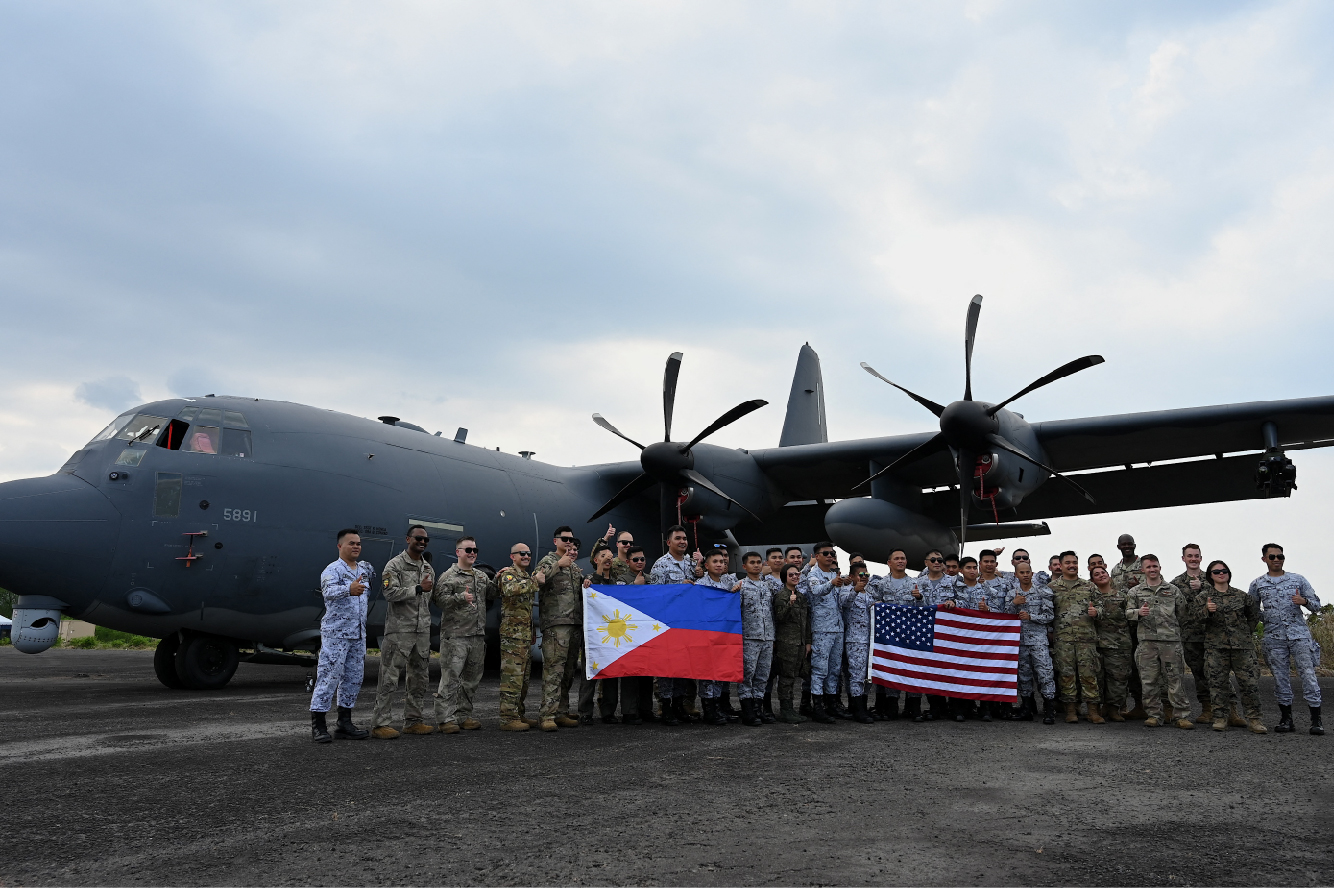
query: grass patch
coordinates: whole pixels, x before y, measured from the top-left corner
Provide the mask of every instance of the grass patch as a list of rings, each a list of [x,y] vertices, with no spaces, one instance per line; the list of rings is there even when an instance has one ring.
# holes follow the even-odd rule
[[[63,646],[67,648],[90,650],[112,649],[129,650],[146,650],[156,648],[158,640],[151,638],[98,626],[94,636],[70,640]]]

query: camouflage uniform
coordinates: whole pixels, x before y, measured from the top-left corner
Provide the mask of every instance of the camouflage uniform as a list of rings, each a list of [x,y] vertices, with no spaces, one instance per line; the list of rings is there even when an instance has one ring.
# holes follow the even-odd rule
[[[383,571],[382,594],[387,604],[384,629],[380,642],[380,671],[372,727],[389,727],[392,721],[392,698],[397,689],[400,675],[406,671],[404,706],[404,721],[407,726],[423,722],[429,685],[430,632],[431,628],[430,593],[422,591],[421,584],[425,579],[435,581],[434,569],[424,558],[414,561],[406,550],[390,560]]]
[[[940,605],[947,601],[952,602],[956,601],[955,586],[962,583],[955,578],[944,574],[937,580],[931,580],[928,574],[923,574],[916,578],[914,588],[923,595],[920,600],[910,595],[906,603],[921,606]]]
[[[810,683],[812,694],[837,694],[842,661],[843,635],[843,624],[839,593],[841,588],[833,585],[838,573],[822,571],[818,566],[811,569],[798,588],[809,600],[812,632],[811,678]]]
[[[860,697],[866,693],[870,647],[871,609],[879,599],[879,587],[872,584],[869,580],[861,593],[856,593],[854,585],[846,585],[839,590],[844,618],[844,648],[848,664],[849,680],[849,692],[852,697]]]
[[[869,586],[874,588],[877,601],[898,604],[915,604],[917,600],[911,594],[919,578],[907,575],[896,580],[891,574],[880,577],[873,577],[869,582]],[[897,701],[900,694],[900,689],[877,685],[877,693]]]
[[[436,695],[436,719],[441,725],[456,721],[461,723],[472,717],[474,695],[482,677],[486,649],[485,624],[487,601],[496,597],[495,587],[485,573],[478,568],[464,569],[456,563],[438,577],[431,598],[441,610],[440,639],[441,678]],[[471,604],[464,597],[465,592],[474,595]]]
[[[1184,687],[1185,665],[1180,643],[1180,626],[1186,614],[1187,604],[1185,596],[1173,585],[1164,581],[1155,587],[1144,583],[1131,588],[1127,594],[1126,614],[1129,620],[1138,624],[1139,643],[1135,655],[1145,687],[1165,689],[1168,701],[1178,719],[1189,717],[1190,706]],[[1162,719],[1162,696],[1150,693],[1144,703],[1150,717]],[[1146,602],[1150,608],[1149,616],[1140,617],[1138,609]]]
[[[1239,695],[1246,719],[1259,719],[1261,715],[1258,682],[1259,672],[1254,643],[1254,632],[1261,615],[1260,600],[1249,593],[1230,586],[1221,593],[1210,584],[1194,600],[1195,618],[1204,625],[1206,661],[1211,691],[1230,688],[1229,672],[1235,676]],[[1211,695],[1212,715],[1215,720],[1228,718],[1222,692]],[[1215,612],[1209,613],[1207,605],[1210,598],[1216,606]]]
[[[1052,650],[1052,658],[1057,672],[1060,703],[1076,703],[1079,695],[1091,705],[1101,702],[1100,684],[1101,666],[1098,654],[1095,618],[1088,615],[1087,610],[1091,601],[1095,603],[1096,587],[1082,577],[1071,580],[1063,576],[1051,581],[1050,587],[1053,596],[1055,644]]]
[[[321,593],[325,603],[325,612],[321,619],[321,642],[317,665],[317,676],[311,703],[311,712],[327,712],[331,709],[336,691],[338,706],[346,708],[353,708],[363,682],[366,645],[365,628],[370,585],[376,571],[369,562],[358,562],[356,568],[351,568],[340,558],[326,567],[320,576]],[[361,595],[350,595],[351,584],[358,579],[367,587]]]
[[[1312,613],[1320,612],[1321,603],[1308,581],[1299,574],[1287,572],[1278,577],[1260,576],[1251,583],[1249,592],[1259,600],[1264,630],[1262,649],[1275,680],[1275,698],[1280,705],[1291,705],[1293,697],[1289,664],[1295,668],[1302,683],[1304,700],[1310,707],[1321,707],[1322,696],[1314,670],[1320,661],[1319,646],[1314,640],[1298,605],[1291,601],[1292,595],[1298,593],[1307,600],[1306,609]]]
[[[786,706],[791,705],[795,681],[810,674],[806,652],[806,646],[812,644],[809,602],[800,589],[796,589],[796,601],[789,601],[790,595],[782,586],[774,595],[773,602],[775,635],[774,650],[774,662],[778,675],[778,692],[780,703]]]
[[[526,714],[526,700],[531,672],[531,649],[534,639],[532,620],[532,609],[539,587],[532,575],[520,567],[512,565],[501,570],[494,579],[501,598],[499,637],[501,660],[501,674],[499,698],[499,713],[502,721],[522,720]]]
[[[665,584],[696,583],[695,566],[692,556],[687,555],[678,562],[669,552],[657,559],[651,569],[649,583],[657,585]],[[669,701],[677,697],[686,697],[688,692],[693,699],[690,680],[670,677],[657,677],[659,700]]]
[[[958,608],[977,609],[980,602],[986,600],[987,589],[980,583],[976,583],[971,586],[961,580],[954,588],[954,602]]]
[[[1196,695],[1205,714],[1211,712],[1211,695],[1207,668],[1205,664],[1205,627],[1201,614],[1206,611],[1196,607],[1197,599],[1213,586],[1203,571],[1197,578],[1200,587],[1197,591],[1190,587],[1190,576],[1186,571],[1170,581],[1187,599],[1187,613],[1181,627],[1183,659],[1195,680]]]
[[[1113,585],[1123,591],[1127,591],[1144,581],[1141,559],[1137,558],[1128,564],[1121,560],[1112,565],[1109,572]],[[1128,682],[1128,690],[1131,696],[1141,703],[1144,701],[1144,693],[1137,663],[1132,668]],[[1137,624],[1130,623],[1132,654],[1138,643]],[[1163,692],[1159,689],[1155,692],[1161,697]]]
[[[610,569],[610,573],[613,583],[629,585],[634,583],[637,573],[631,565],[618,556],[613,559]]]
[[[1096,619],[1099,653],[1102,665],[1102,700],[1120,710],[1124,709],[1127,699],[1130,675],[1133,669],[1134,652],[1130,624],[1125,611],[1127,590],[1112,583],[1108,594],[1097,593],[1095,601],[1100,613]]]
[[[740,592],[743,635],[743,653],[744,679],[738,691],[740,699],[758,699],[764,696],[774,655],[775,627],[773,600],[775,596],[774,585],[762,579],[755,582],[747,577],[742,579]]]
[[[563,568],[557,566],[561,556],[553,551],[541,560],[534,572],[542,572],[545,578],[539,592],[539,616],[542,635],[543,671],[543,689],[540,716],[544,719],[569,715],[569,692],[575,681],[583,647],[582,626],[582,572],[575,562]]]
[[[1056,692],[1053,664],[1050,654],[1047,632],[1055,613],[1050,587],[1033,583],[1028,591],[1024,592],[1016,581],[1007,591],[1001,612],[1015,614],[1026,610],[1030,619],[1022,621],[1018,666],[1018,694],[1023,699],[1033,694],[1035,675],[1039,691],[1044,700],[1055,700]],[[1022,605],[1015,603],[1014,597],[1021,594],[1027,599]]]

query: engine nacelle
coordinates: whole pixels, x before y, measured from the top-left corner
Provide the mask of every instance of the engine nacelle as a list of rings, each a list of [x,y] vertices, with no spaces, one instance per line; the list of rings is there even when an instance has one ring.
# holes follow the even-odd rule
[[[44,651],[52,646],[58,640],[62,610],[56,608],[40,607],[16,607],[13,611],[11,635],[12,644],[19,652],[34,654]]]
[[[946,527],[924,516],[883,500],[872,498],[844,499],[830,507],[824,518],[826,531],[833,542],[846,551],[858,551],[871,561],[884,562],[893,548],[905,549],[910,565],[920,565],[928,551],[936,549],[949,553],[957,548],[954,534]]]

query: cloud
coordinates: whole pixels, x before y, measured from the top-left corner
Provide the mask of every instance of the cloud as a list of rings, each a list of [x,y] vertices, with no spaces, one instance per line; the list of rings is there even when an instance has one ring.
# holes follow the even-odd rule
[[[178,369],[166,378],[166,385],[171,394],[180,397],[195,397],[208,394],[231,393],[225,391],[225,386],[220,383],[215,373],[209,369],[197,366],[186,366]]]
[[[126,408],[143,402],[138,383],[128,377],[114,376],[82,383],[76,388],[74,394],[77,399],[91,406],[118,412]]]

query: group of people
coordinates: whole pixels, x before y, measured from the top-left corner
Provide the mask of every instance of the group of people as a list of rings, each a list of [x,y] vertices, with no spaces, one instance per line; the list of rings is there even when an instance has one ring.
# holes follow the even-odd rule
[[[512,545],[509,565],[491,577],[476,565],[478,545],[470,536],[456,541],[456,562],[437,577],[431,563],[427,528],[412,526],[405,549],[385,566],[380,585],[387,607],[373,725],[368,732],[351,721],[364,670],[367,591],[376,571],[360,557],[360,537],[351,529],[338,533],[339,557],[320,576],[326,608],[311,715],[314,741],[479,730],[473,707],[486,653],[485,623],[488,600],[500,600],[501,731],[556,730],[594,723],[596,709],[603,723],[749,725],[838,721],[1007,719],[1056,721],[1059,701],[1066,722],[1143,719],[1146,726],[1209,724],[1220,732],[1232,725],[1267,734],[1261,720],[1255,630],[1263,622],[1262,652],[1274,675],[1280,733],[1294,731],[1291,671],[1296,671],[1310,713],[1309,733],[1322,734],[1320,689],[1314,672],[1321,656],[1302,611],[1318,612],[1321,603],[1305,577],[1285,571],[1283,547],[1270,543],[1261,549],[1267,571],[1242,591],[1221,559],[1203,564],[1199,545],[1182,547],[1183,573],[1167,581],[1157,555],[1139,555],[1129,534],[1117,541],[1121,556],[1110,568],[1100,554],[1088,557],[1084,578],[1079,557],[1072,550],[1051,557],[1046,570],[1034,571],[1027,550],[1014,550],[1008,571],[999,570],[1000,549],[965,557],[931,551],[917,576],[909,575],[906,551],[891,551],[886,576],[872,576],[863,557],[853,552],[844,576],[832,542],[817,543],[809,559],[801,547],[742,553],[739,573],[729,573],[730,553],[722,544],[689,554],[689,534],[683,526],[668,528],[665,554],[651,565],[631,534],[611,528],[593,546],[587,576],[578,564],[580,542],[567,525],[554,531],[553,550],[536,564],[526,543]],[[739,594],[743,633],[743,681],[736,683],[741,710],[732,707],[730,683],[665,676],[588,680],[583,677],[582,594],[587,586],[694,583]],[[875,603],[1013,614],[1021,620],[1017,700],[1008,704],[909,694],[878,684],[872,704],[867,668]],[[440,682],[428,713],[431,604],[440,609]],[[531,652],[539,627],[543,660],[541,700],[536,718],[527,713]],[[402,677],[406,686],[403,729],[394,728],[390,704]],[[1191,671],[1201,712],[1194,720],[1183,675]],[[339,707],[332,737],[325,720],[336,696]],[[577,711],[570,713],[570,692],[577,687]]]

